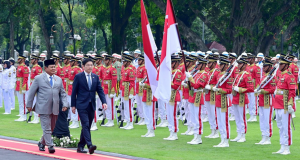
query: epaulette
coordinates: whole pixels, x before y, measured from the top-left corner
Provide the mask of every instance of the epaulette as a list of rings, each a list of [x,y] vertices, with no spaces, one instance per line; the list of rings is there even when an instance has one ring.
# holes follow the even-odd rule
[[[176,72],[181,72],[181,70],[177,69],[178,71]]]
[[[292,75],[292,73],[290,71],[286,72],[290,75]]]
[[[249,72],[245,71],[245,74],[249,74]]]
[[[220,71],[217,67],[216,70],[216,71]]]

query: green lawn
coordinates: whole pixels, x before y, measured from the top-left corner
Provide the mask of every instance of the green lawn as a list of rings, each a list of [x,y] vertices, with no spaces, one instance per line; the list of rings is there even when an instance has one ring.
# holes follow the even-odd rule
[[[169,133],[167,128],[159,128],[155,131],[156,137],[152,138],[141,138],[141,135],[146,133],[146,126],[134,126],[134,129],[129,131],[120,129],[116,126],[112,127],[113,128],[98,127],[98,131],[92,131],[92,138],[93,144],[97,145],[98,149],[103,151],[119,153],[134,156],[155,159],[165,159],[167,160],[174,159],[228,159],[232,160],[239,159],[281,159],[298,159],[300,156],[300,139],[299,135],[300,125],[297,121],[300,117],[300,114],[297,114],[298,117],[294,119],[296,131],[293,130],[293,144],[291,147],[291,155],[272,155],[272,153],[280,149],[279,139],[279,132],[275,121],[273,121],[273,130],[272,145],[254,145],[261,140],[261,133],[259,127],[259,122],[252,123],[248,123],[248,132],[246,136],[247,141],[244,143],[230,142],[230,148],[213,148],[213,145],[217,145],[220,141],[220,139],[208,139],[204,137],[210,133],[208,122],[204,123],[204,126],[203,144],[199,145],[188,145],[187,142],[191,140],[194,136],[183,136],[179,133],[186,132],[186,126],[180,124],[178,138],[180,139],[176,141],[164,141],[163,138],[168,137]],[[40,124],[29,124],[25,122],[13,122],[17,118],[18,111],[18,107],[14,110],[11,115],[3,115],[4,112],[4,108],[0,108],[0,135],[13,137],[32,140],[39,140],[42,134]],[[230,122],[231,128],[231,138],[236,138],[236,127],[235,122]],[[80,133],[80,129],[71,129],[70,132],[76,138],[78,138]]]

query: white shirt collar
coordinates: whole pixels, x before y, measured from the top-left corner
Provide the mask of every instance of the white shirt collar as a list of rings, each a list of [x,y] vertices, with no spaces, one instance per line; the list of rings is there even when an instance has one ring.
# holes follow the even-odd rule
[[[91,77],[91,73],[87,73],[85,70],[84,72],[86,76],[90,75]]]
[[[45,72],[49,81],[50,77],[50,75]],[[54,77],[54,75],[51,76],[53,79]]]

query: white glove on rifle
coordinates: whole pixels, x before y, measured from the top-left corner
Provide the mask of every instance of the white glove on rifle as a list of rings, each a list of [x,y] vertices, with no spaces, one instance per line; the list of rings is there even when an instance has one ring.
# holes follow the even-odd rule
[[[109,98],[113,98],[114,96],[114,94],[110,94],[109,97]]]
[[[26,92],[26,90],[22,90],[22,94],[25,94]]]
[[[129,96],[129,99],[133,99],[134,97],[131,93]]]
[[[185,87],[187,87],[187,82],[186,84],[183,80],[181,84],[181,85]]]
[[[261,90],[259,90],[255,89],[254,92],[256,94],[260,94],[261,92]]]
[[[191,73],[189,72],[185,72],[186,77],[188,78],[192,77]]]
[[[210,90],[211,90],[211,86],[210,85],[206,85],[205,88],[205,89]]]
[[[212,90],[216,92],[219,91],[219,88],[213,87]]]
[[[235,86],[234,89],[236,92],[239,92],[239,87]]]
[[[291,114],[295,111],[294,110],[292,106],[290,105],[288,105],[288,113]]]
[[[143,88],[145,84],[141,82],[139,82],[140,87],[141,85]]]

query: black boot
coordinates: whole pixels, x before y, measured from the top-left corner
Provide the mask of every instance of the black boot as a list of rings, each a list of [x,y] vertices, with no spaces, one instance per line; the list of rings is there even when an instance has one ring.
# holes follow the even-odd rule
[[[31,121],[31,117],[33,116],[29,116],[28,121],[27,119],[27,123]]]
[[[187,123],[187,119],[185,119],[184,124],[186,124]]]
[[[103,118],[102,122],[101,122],[100,126],[103,126],[105,123],[105,119],[107,118]]]
[[[139,123],[138,122],[139,116],[136,116],[136,119],[135,124]]]
[[[158,119],[154,120],[156,121],[156,126],[158,123]]]
[[[122,127],[123,127],[123,119],[120,124],[119,128]]]

